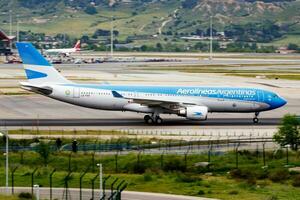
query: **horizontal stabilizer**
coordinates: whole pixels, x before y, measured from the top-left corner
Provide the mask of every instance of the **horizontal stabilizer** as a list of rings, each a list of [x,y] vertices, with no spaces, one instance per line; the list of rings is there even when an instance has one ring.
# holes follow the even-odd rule
[[[42,86],[34,85],[30,83],[24,82],[22,82],[20,83],[22,88],[26,90],[38,93],[45,95],[50,95],[53,91],[53,89],[51,87],[47,86]]]

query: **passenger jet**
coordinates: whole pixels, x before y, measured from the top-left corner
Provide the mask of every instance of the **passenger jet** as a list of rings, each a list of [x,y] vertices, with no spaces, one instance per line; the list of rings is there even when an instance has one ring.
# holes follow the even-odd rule
[[[61,54],[68,55],[72,53],[79,52],[81,50],[80,45],[80,41],[79,39],[73,48],[56,49],[49,49],[45,50],[45,52],[50,54],[51,53]]]
[[[76,105],[84,107],[102,110],[125,111],[129,111],[146,114],[144,119],[147,124],[161,124],[163,121],[160,114],[172,114],[184,117],[190,120],[206,120],[209,113],[215,112],[232,113],[254,113],[253,123],[258,123],[258,116],[260,112],[272,110],[281,107],[287,103],[283,98],[273,92],[261,89],[253,88],[227,87],[212,87],[196,86],[192,87],[178,86],[117,85],[85,84],[74,83],[68,80],[64,77],[35,49],[31,43],[23,42],[16,43],[23,64],[28,81],[20,83],[22,88],[54,99]]]

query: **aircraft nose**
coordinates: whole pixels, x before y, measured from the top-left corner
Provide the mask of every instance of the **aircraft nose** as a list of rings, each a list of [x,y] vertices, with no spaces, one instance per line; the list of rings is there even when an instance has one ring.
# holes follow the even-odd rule
[[[287,105],[287,100],[285,100],[285,99],[281,97],[280,100],[280,104],[279,102],[280,106],[280,107],[285,105],[286,103]]]

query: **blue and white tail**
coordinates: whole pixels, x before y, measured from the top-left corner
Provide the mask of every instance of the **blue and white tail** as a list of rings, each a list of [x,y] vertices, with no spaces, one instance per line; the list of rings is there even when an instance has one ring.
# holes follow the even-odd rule
[[[70,83],[70,81],[65,78],[43,57],[31,43],[25,42],[17,42],[16,45],[20,56],[22,60],[24,69],[29,83],[30,83],[38,85],[48,83]]]

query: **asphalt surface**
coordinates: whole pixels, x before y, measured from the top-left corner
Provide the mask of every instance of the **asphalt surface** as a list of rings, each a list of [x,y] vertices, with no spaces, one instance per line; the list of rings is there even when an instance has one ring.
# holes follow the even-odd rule
[[[121,196],[122,200],[213,200],[208,198],[196,197],[188,196],[176,195],[157,193],[139,192],[127,191],[123,191]],[[65,193],[64,192],[64,188],[53,188],[52,192],[53,194],[53,199],[57,199],[59,200],[66,199]],[[69,188],[68,192],[68,199],[76,200],[80,200],[79,189],[75,188]],[[50,193],[50,192],[49,188],[42,188],[42,186],[39,190],[40,196],[40,198],[45,199],[45,198],[49,199]],[[91,189],[83,189],[82,192],[82,200],[90,200],[92,197],[92,193]],[[31,192],[31,188],[29,187],[15,187],[14,189],[15,193],[26,192]],[[94,195],[94,199],[99,199],[99,193],[98,189],[95,189]],[[0,187],[0,193],[5,193],[5,187]],[[34,189],[34,194],[36,194],[36,189]]]
[[[119,127],[126,126],[124,127],[131,126],[147,126],[151,127],[151,125],[146,125],[142,119],[0,119],[0,126],[6,127],[11,126],[70,126],[74,127],[79,126],[114,126]],[[220,126],[229,126],[233,127],[238,126],[250,126],[254,125],[251,118],[213,118],[206,121],[195,121],[175,119],[168,119],[164,120],[164,122],[161,126],[193,126],[197,125]],[[261,119],[257,126],[274,126],[279,124],[281,118],[265,118]]]

